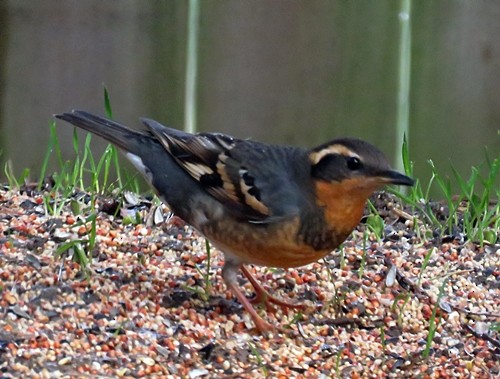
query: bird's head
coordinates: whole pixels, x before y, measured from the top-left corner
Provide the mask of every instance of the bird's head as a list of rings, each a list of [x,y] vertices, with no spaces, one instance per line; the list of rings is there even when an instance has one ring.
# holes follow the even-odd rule
[[[309,154],[309,158],[311,163],[311,174],[314,179],[321,181],[332,183],[338,183],[347,182],[351,183],[353,190],[358,189],[360,190],[365,189],[371,192],[381,187],[386,184],[390,184],[411,186],[415,183],[413,179],[391,168],[385,156],[379,149],[367,142],[358,139],[348,138],[344,138],[335,140],[312,149]]]
[[[335,140],[310,150],[309,155],[311,166],[311,175],[315,185],[315,191],[318,205],[325,209],[325,216],[328,222],[339,234],[347,236],[360,220],[366,202],[373,192],[385,185],[390,184],[410,186],[414,184],[413,179],[392,169],[383,153],[373,145],[358,139],[345,138]]]

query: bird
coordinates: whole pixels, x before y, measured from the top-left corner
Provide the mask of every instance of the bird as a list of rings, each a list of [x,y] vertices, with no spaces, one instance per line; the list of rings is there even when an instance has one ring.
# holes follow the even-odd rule
[[[277,329],[261,317],[238,285],[238,269],[254,287],[256,301],[288,307],[301,307],[271,295],[255,278],[246,266],[251,265],[281,268],[299,267],[317,261],[338,248],[360,222],[368,198],[386,184],[413,186],[413,179],[391,168],[385,155],[374,145],[356,138],[337,138],[313,148],[268,144],[246,139],[240,139],[221,133],[203,133],[193,134],[167,127],[152,119],[142,118],[143,130],[132,129],[115,121],[80,110],[74,110],[55,117],[101,137],[119,148],[175,214],[200,232],[225,256],[222,274],[225,284],[249,314],[258,331],[264,334]]]

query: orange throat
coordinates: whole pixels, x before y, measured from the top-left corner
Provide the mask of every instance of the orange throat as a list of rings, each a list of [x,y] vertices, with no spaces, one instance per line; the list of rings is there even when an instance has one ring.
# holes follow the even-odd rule
[[[328,224],[333,228],[335,232],[344,235],[348,236],[358,224],[362,216],[365,205],[368,198],[379,186],[372,183],[367,182],[365,178],[355,178],[333,183],[322,181],[318,181],[315,185],[318,205],[325,209],[325,217]]]

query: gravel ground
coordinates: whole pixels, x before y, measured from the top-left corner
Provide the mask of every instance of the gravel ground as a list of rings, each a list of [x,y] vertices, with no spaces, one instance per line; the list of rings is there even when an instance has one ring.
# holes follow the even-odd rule
[[[168,217],[168,209],[129,195],[123,207],[117,200],[99,198],[93,202],[88,194],[77,194],[56,216],[47,214],[42,195],[29,191],[17,192],[0,189],[0,378],[260,378],[384,378],[498,378],[500,349],[498,327],[500,320],[500,245],[480,246],[464,242],[460,235],[422,239],[425,228],[412,228],[413,219],[388,194],[380,194],[374,202],[385,220],[385,235],[382,241],[366,234],[362,223],[340,251],[333,252],[325,260],[297,269],[250,268],[263,284],[288,301],[307,302],[308,311],[260,308],[261,314],[280,329],[266,337],[257,334],[249,317],[226,288],[221,278],[222,255],[213,248],[208,262],[205,240],[176,217]],[[64,251],[70,241],[78,241],[88,251],[93,222],[85,219],[97,209],[95,244],[85,268],[79,263],[77,246]],[[423,356],[429,332],[436,329],[428,357]],[[241,278],[241,284],[251,297],[252,287]],[[124,222],[137,216],[146,221],[137,224]],[[73,212],[79,207],[82,213],[76,217]]]

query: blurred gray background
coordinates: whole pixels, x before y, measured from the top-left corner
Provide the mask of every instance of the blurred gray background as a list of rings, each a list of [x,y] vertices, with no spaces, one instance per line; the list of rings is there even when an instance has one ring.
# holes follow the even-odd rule
[[[197,113],[198,131],[219,131],[263,141],[311,146],[345,135],[361,137],[377,145],[395,162],[400,158],[395,148],[396,101],[398,77],[399,1],[287,0],[203,0],[200,11]],[[136,127],[140,116],[148,116],[168,125],[183,128],[188,6],[187,0],[140,1],[130,0],[103,1],[99,0],[0,0],[0,132],[1,164],[10,159],[16,172],[29,167],[35,180],[47,147],[52,114],[77,108],[104,114],[103,85],[109,90],[115,119]],[[431,172],[426,160],[433,159],[442,173],[449,173],[451,164],[467,177],[471,166],[483,162],[485,146],[492,157],[500,156],[500,1],[419,0],[412,2],[412,51],[410,125],[410,146],[417,176],[426,181]],[[58,121],[58,132],[68,158],[72,157],[71,128]],[[97,153],[106,145],[94,138]]]

